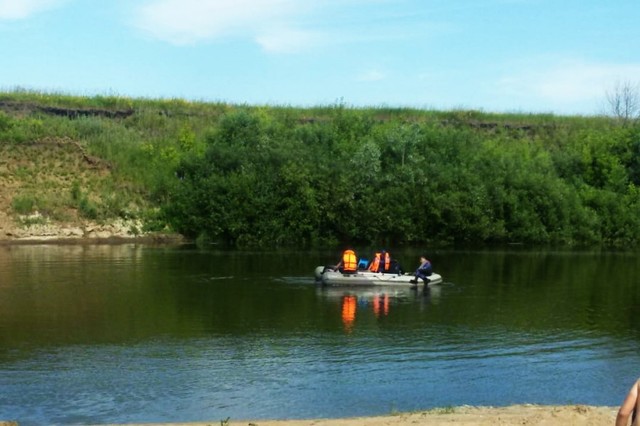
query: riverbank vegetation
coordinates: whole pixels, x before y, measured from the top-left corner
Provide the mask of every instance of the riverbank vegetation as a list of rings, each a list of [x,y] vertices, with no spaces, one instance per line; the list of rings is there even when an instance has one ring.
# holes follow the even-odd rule
[[[629,246],[640,243],[640,125],[606,116],[566,117],[543,114],[492,114],[467,110],[437,111],[397,108],[352,108],[340,102],[324,107],[255,106],[159,99],[132,99],[113,96],[82,97],[18,91],[0,93],[0,178],[14,182],[11,204],[12,214],[27,215],[36,211],[59,221],[68,212],[98,220],[120,217],[142,219],[147,229],[174,230],[188,237],[240,246],[272,247],[296,245],[371,244],[514,243]],[[64,157],[44,172],[34,157],[34,146],[40,152],[71,151],[94,172],[78,175]],[[28,183],[34,174],[59,174],[48,186]]]

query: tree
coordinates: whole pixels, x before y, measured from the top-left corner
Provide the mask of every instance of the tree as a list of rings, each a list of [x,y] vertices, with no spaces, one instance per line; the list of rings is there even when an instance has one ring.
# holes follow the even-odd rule
[[[608,110],[607,112],[620,120],[624,125],[640,119],[640,85],[627,81],[622,82],[617,82],[612,90],[606,92],[606,98]]]

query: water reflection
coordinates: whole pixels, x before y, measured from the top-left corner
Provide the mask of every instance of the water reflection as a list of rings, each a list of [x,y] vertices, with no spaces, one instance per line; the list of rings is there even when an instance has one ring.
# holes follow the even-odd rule
[[[413,305],[418,306],[422,312],[431,304],[437,304],[442,290],[440,285],[431,287],[414,289],[381,288],[376,287],[352,289],[346,288],[318,287],[318,295],[339,305],[339,310],[344,332],[349,335],[355,330],[358,319],[362,320],[362,326],[364,330],[371,325],[368,319],[381,320],[391,315],[394,310],[402,306],[409,308]]]
[[[389,298],[390,300],[389,294],[385,293],[381,295],[375,295],[372,301],[374,314],[376,318],[380,317],[381,313],[386,317],[389,313]]]
[[[357,307],[357,297],[354,295],[345,295],[342,299],[342,319],[346,333],[351,333],[355,319]]]

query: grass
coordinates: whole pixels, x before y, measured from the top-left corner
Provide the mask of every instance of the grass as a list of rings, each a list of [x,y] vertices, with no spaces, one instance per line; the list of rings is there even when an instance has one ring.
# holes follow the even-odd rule
[[[29,215],[34,213],[40,203],[36,197],[32,195],[16,195],[13,199],[11,204],[14,212],[20,215]]]
[[[443,407],[438,407],[427,410],[419,410],[411,412],[409,413],[413,414],[434,415],[441,415],[454,414],[457,412],[457,408],[453,406],[447,406]],[[396,409],[392,409],[390,413],[391,416],[396,416],[406,414],[404,412],[400,412]]]
[[[452,406],[446,406],[444,407],[440,407],[431,409],[426,411],[425,414],[441,415],[444,414],[452,414],[456,413],[456,408]]]
[[[39,223],[44,220],[67,221],[79,217],[96,220],[122,216],[130,217],[136,215],[136,205],[144,202],[137,203],[130,191],[122,191],[108,168],[103,164],[94,165],[87,162],[83,153],[76,144],[66,139],[53,138],[46,140],[35,141],[28,144],[14,143],[0,143],[0,209],[12,212],[20,224],[32,224],[34,219],[25,220],[24,217],[32,217],[36,211],[43,217],[34,221]]]
[[[579,132],[585,128],[607,128],[612,122],[609,117],[558,116],[551,114],[530,114],[521,112],[502,114],[462,109],[447,111],[385,106],[356,108],[339,101],[333,104],[302,108],[282,105],[236,105],[217,102],[191,101],[180,99],[159,99],[131,98],[111,93],[92,96],[80,96],[69,93],[42,92],[17,88],[11,91],[0,92],[0,209],[12,210],[17,215],[28,214],[36,209],[50,218],[68,218],[81,217],[93,219],[157,217],[157,208],[163,195],[161,189],[165,183],[174,179],[174,170],[180,159],[204,151],[212,134],[217,133],[219,118],[232,111],[244,110],[261,115],[268,126],[291,127],[291,123],[313,126],[320,122],[331,122],[336,126],[344,125],[367,129],[374,123],[412,124],[427,123],[429,127],[466,126],[474,132],[519,132],[531,128],[536,132],[544,132],[551,128],[566,129],[566,133]],[[74,117],[53,114],[48,108],[74,109],[92,112]],[[99,111],[131,111],[129,115],[117,118],[101,115]]]

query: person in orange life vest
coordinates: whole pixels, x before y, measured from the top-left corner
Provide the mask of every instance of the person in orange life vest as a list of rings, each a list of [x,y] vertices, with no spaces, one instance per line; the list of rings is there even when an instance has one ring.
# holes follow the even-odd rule
[[[415,278],[409,282],[417,284],[418,279],[422,279],[426,285],[429,281],[428,275],[429,277],[432,273],[432,266],[429,260],[424,255],[420,257],[420,262],[421,262],[419,266],[416,270],[414,274]]]
[[[389,270],[391,262],[391,255],[384,250],[380,252],[375,253],[374,257],[368,269],[372,272],[386,272]]]
[[[357,269],[357,257],[355,253],[352,249],[348,249],[343,252],[342,258],[339,262],[334,269],[335,271],[339,271],[343,273],[355,273]]]

